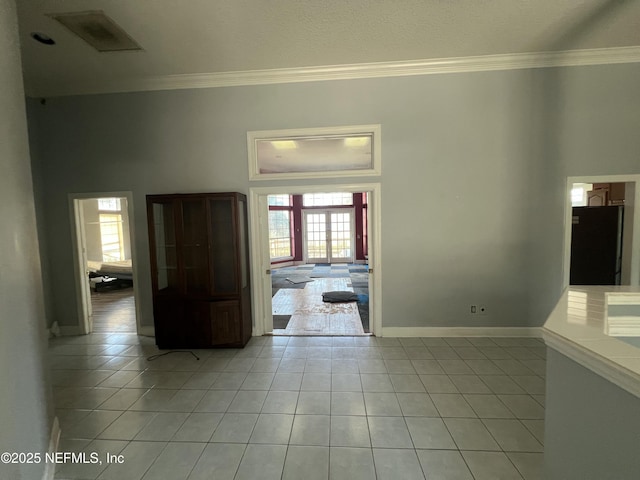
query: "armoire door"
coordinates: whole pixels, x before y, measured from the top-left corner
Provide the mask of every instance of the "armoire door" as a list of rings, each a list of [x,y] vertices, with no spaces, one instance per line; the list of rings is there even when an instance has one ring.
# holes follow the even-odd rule
[[[212,291],[211,294],[221,296],[239,293],[238,282],[239,267],[238,262],[238,250],[235,232],[236,231],[234,201],[232,197],[217,197],[209,199],[211,233],[210,231]]]
[[[181,225],[179,242],[181,255],[183,274],[183,287],[185,295],[199,297],[208,295],[209,279],[209,255],[208,224],[205,199],[194,198],[181,200]]]
[[[212,345],[226,345],[242,343],[241,328],[240,305],[239,301],[219,301],[210,303],[211,327],[211,333]]]
[[[178,255],[176,221],[176,203],[172,200],[157,200],[150,204],[148,211],[150,225],[151,247],[155,249],[151,253],[151,257],[153,269],[152,283],[155,291],[162,294],[168,294],[178,291],[180,286],[178,267]]]

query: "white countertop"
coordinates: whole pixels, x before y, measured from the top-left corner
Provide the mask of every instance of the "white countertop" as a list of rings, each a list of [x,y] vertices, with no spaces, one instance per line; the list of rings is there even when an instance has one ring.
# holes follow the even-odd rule
[[[544,325],[543,334],[548,345],[577,362],[640,398],[640,348],[635,347],[613,336],[606,335],[609,330],[607,308],[608,304],[625,304],[640,305],[640,287],[634,286],[570,286],[564,293]]]

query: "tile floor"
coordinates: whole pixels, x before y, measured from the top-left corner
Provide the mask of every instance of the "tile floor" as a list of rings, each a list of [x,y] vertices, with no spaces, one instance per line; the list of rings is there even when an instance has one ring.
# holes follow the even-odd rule
[[[106,454],[123,455],[123,464],[68,464],[58,467],[55,479],[193,479],[388,479],[540,479],[543,444],[545,381],[545,347],[541,340],[518,338],[418,338],[334,337],[254,337],[244,349],[198,350],[199,361],[188,353],[174,353],[149,361],[148,356],[158,353],[152,339],[124,333],[55,338],[49,345],[56,411],[62,430],[60,451]]]

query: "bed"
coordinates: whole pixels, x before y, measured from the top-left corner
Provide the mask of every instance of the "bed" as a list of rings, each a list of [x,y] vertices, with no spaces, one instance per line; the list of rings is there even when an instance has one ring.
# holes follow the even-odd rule
[[[130,258],[129,260],[111,262],[91,261],[87,261],[87,266],[92,287],[96,292],[102,288],[111,287],[116,287],[120,288],[126,286],[131,286],[133,281],[132,268],[132,262]]]

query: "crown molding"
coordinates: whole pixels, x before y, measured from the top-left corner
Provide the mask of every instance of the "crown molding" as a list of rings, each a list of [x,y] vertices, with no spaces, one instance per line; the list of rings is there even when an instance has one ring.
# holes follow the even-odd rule
[[[128,92],[246,86],[336,80],[394,77],[421,75],[541,68],[633,63],[640,62],[640,46],[530,53],[507,54],[431,59],[411,61],[384,62],[326,66],[195,74],[170,75],[91,83],[85,82],[68,82],[62,85],[39,88],[35,85],[26,89],[40,97]]]

